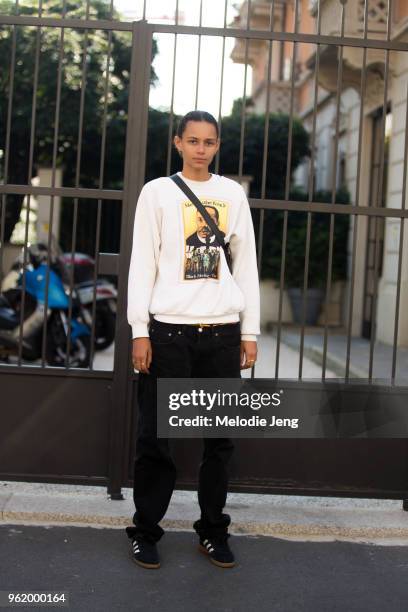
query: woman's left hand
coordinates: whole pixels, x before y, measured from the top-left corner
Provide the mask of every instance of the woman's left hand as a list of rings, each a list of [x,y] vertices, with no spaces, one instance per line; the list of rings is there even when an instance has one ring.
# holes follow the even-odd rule
[[[241,340],[240,359],[240,365],[241,363],[240,369],[245,369],[253,367],[256,361],[257,357],[257,341]]]

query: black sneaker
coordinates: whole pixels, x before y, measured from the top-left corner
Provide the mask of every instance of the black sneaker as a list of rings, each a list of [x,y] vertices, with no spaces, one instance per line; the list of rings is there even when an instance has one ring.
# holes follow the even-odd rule
[[[211,562],[218,566],[227,568],[232,567],[235,565],[234,555],[229,547],[227,539],[231,536],[228,533],[224,536],[209,538],[200,538],[199,549],[202,552],[208,555]]]
[[[160,567],[160,562],[158,553],[156,543],[140,537],[133,537],[131,540],[132,550],[131,554],[134,561],[139,565],[145,568],[155,569]]]

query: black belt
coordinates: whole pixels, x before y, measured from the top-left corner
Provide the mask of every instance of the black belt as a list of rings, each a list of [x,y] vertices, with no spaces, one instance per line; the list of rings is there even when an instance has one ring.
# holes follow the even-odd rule
[[[211,323],[213,324],[203,323],[188,324],[182,323],[171,323],[165,322],[158,320],[153,317],[153,321],[160,324],[163,323],[167,325],[181,325],[201,329],[205,327],[211,328],[216,326],[235,325],[239,324],[239,321],[226,323]]]

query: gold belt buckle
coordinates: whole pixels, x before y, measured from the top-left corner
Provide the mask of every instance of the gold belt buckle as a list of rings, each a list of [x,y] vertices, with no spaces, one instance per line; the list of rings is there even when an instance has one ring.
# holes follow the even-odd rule
[[[203,324],[199,323],[198,326],[199,327],[210,327],[214,324]]]

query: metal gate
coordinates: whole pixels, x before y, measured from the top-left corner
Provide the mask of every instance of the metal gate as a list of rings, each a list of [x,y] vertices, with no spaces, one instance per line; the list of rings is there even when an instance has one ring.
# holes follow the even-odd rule
[[[269,46],[270,63],[272,41],[293,46],[290,78],[287,83],[290,89],[289,130],[284,199],[269,198],[267,193],[266,138],[263,152],[262,183],[259,197],[248,198],[259,223],[257,230],[260,268],[263,242],[270,238],[264,231],[265,214],[271,210],[283,212],[282,253],[280,271],[276,353],[270,376],[279,379],[280,352],[283,330],[282,317],[289,214],[307,213],[307,227],[303,295],[307,289],[311,220],[314,214],[327,214],[330,224],[325,302],[328,307],[330,297],[335,219],[345,214],[353,219],[354,227],[351,255],[351,279],[347,315],[347,349],[344,381],[349,384],[354,281],[359,220],[374,222],[373,312],[378,291],[379,223],[389,219],[399,220],[400,240],[391,381],[382,389],[390,393],[394,389],[396,364],[405,210],[406,137],[404,151],[402,208],[385,208],[380,201],[369,207],[360,205],[357,197],[353,204],[336,204],[334,176],[331,202],[313,201],[313,172],[308,179],[308,202],[290,198],[290,187],[297,44],[308,43],[325,52],[322,56],[322,67],[332,51],[339,51],[338,72],[334,81],[336,96],[335,143],[339,136],[340,99],[343,71],[343,48],[362,50],[361,88],[366,88],[366,58],[368,50],[384,50],[386,59],[383,69],[385,110],[390,51],[407,53],[408,45],[390,39],[391,20],[387,18],[387,36],[368,37],[368,2],[355,4],[363,15],[364,31],[360,37],[344,36],[346,0],[338,2],[342,28],[339,35],[320,34],[320,4],[316,3],[318,28],[315,34],[298,32],[300,0],[294,3],[294,32],[275,31],[273,15],[277,5],[286,6],[287,2],[245,2],[248,18],[246,27],[212,27],[206,27],[201,24],[202,1],[199,26],[179,25],[177,1],[175,25],[150,23],[143,19],[131,23],[114,20],[111,15],[104,19],[90,18],[91,3],[87,1],[82,18],[65,15],[65,2],[60,16],[27,15],[15,8],[14,14],[1,16],[2,27],[10,29],[11,45],[5,140],[4,182],[1,186],[1,253],[4,247],[6,211],[17,195],[31,196],[51,198],[49,236],[52,230],[52,203],[55,197],[71,198],[73,202],[72,252],[75,248],[79,200],[97,203],[96,270],[100,273],[117,275],[118,296],[113,371],[90,368],[50,367],[44,363],[45,335],[41,364],[0,364],[2,419],[0,453],[0,474],[3,479],[13,479],[98,484],[106,484],[112,497],[121,498],[121,486],[131,486],[133,462],[137,375],[133,373],[130,356],[130,330],[126,318],[127,273],[130,257],[134,213],[138,194],[145,180],[150,74],[153,40],[155,33],[193,36],[232,37],[245,47],[245,68],[248,64],[248,47],[251,41]],[[40,37],[41,28],[60,32],[54,141],[53,172],[56,166],[64,29],[83,30],[83,49],[87,48],[87,34],[97,30],[108,34],[108,66],[112,34],[127,31],[131,37],[131,55],[123,189],[103,189],[103,171],[97,187],[81,187],[80,161],[86,86],[86,52],[83,56],[79,109],[78,154],[74,187],[56,186],[54,174],[51,187],[31,185],[33,127],[26,147],[30,150],[27,180],[13,183],[8,174],[12,163],[12,119],[17,30],[30,25]],[[236,450],[231,469],[231,490],[303,494],[371,496],[405,498],[407,488],[408,446],[406,440],[256,440],[236,440]],[[101,202],[112,200],[121,210],[120,250],[117,254],[99,252]],[[179,468],[178,488],[194,488],[201,448],[194,440],[174,441],[175,458]],[[271,16],[270,29],[256,29],[249,21],[256,4],[269,5]],[[311,385],[302,375],[305,342],[305,300],[303,300],[303,317],[300,329],[300,343],[298,384],[307,392]],[[243,177],[244,141],[246,98],[244,87],[237,180]],[[171,144],[173,111],[171,107],[166,164],[167,175],[176,168],[171,167]],[[37,46],[33,78],[33,122],[35,117],[39,54]],[[324,330],[322,385],[326,377],[328,319],[326,315]],[[318,52],[310,65],[315,71],[314,107],[315,112],[320,56]],[[372,324],[368,380],[371,385],[375,328]],[[361,138],[357,153],[357,185],[360,178]],[[383,158],[380,154],[379,190],[382,194]],[[266,103],[268,110],[271,72],[269,64]],[[265,113],[265,132],[267,136],[269,115]],[[222,173],[217,156],[215,171]],[[338,167],[337,152],[332,167]],[[312,132],[313,146],[315,135],[315,119]],[[74,285],[71,274],[70,295]],[[95,330],[92,325],[91,346]]]
[[[95,266],[94,284],[99,273],[118,277],[118,292],[114,361],[112,370],[93,368],[95,325],[95,316],[92,322],[91,347],[91,362],[88,368],[70,367],[67,360],[65,367],[50,367],[45,362],[46,328],[42,338],[41,364],[23,362],[20,351],[18,363],[0,365],[2,412],[0,463],[2,479],[13,479],[97,484],[106,483],[112,497],[121,497],[120,488],[124,481],[125,437],[130,437],[129,418],[130,361],[129,327],[126,318],[126,269],[130,256],[132,224],[137,194],[143,184],[148,102],[151,33],[145,22],[121,23],[88,19],[61,18],[2,16],[1,22],[12,27],[10,67],[10,85],[6,135],[5,184],[1,186],[2,200],[2,246],[4,242],[6,210],[11,196],[24,194],[30,200],[30,196],[50,196],[51,202],[47,247],[52,248],[53,208],[54,197],[72,198],[74,210],[71,251],[75,252],[79,199],[89,205],[93,200],[97,202]],[[99,177],[99,188],[88,189],[80,186],[80,165],[78,161],[74,187],[55,187],[56,158],[54,154],[52,186],[36,187],[29,184],[11,184],[7,177],[16,48],[17,27],[33,25],[38,33],[43,28],[55,28],[60,34],[60,50],[58,62],[58,85],[55,118],[55,137],[58,137],[64,32],[67,28],[82,28],[85,47],[89,30],[99,29],[108,34],[108,62],[111,46],[112,34],[116,31],[128,31],[131,38],[131,54],[129,103],[126,140],[125,166],[123,170],[123,190],[103,189],[103,173]],[[101,224],[101,208],[105,201],[114,202],[121,210],[121,246],[118,254],[102,253],[98,249]],[[85,96],[85,63],[82,67],[82,94],[80,100],[78,149],[81,151]],[[35,64],[33,101],[37,100],[39,36]],[[71,267],[69,295],[73,296],[73,271]],[[29,142],[32,150],[34,128]],[[49,284],[47,282],[45,300],[46,305]],[[72,314],[72,299],[70,299],[70,318]]]

